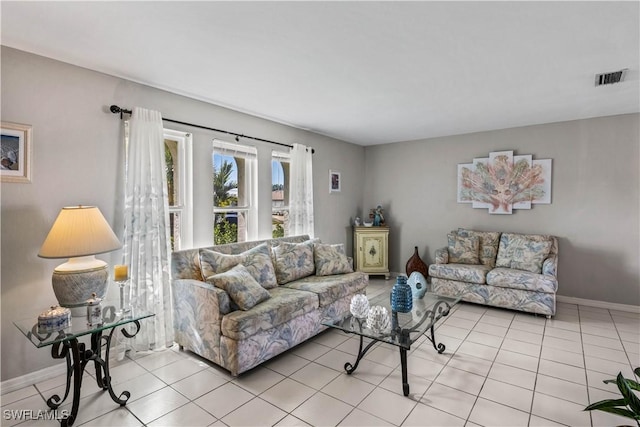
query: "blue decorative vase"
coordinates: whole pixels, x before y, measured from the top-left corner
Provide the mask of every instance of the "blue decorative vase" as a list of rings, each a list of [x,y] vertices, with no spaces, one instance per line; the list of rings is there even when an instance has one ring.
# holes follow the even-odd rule
[[[395,284],[391,292],[391,305],[392,311],[404,313],[412,311],[413,302],[413,298],[411,286],[407,282],[407,278],[404,276],[398,276]]]

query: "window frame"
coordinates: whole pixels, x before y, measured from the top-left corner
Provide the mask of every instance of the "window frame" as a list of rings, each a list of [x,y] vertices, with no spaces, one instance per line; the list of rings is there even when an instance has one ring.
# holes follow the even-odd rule
[[[273,162],[277,162],[280,163],[283,170],[283,198],[284,206],[276,208],[273,205],[273,198],[272,200],[271,211],[272,219],[276,211],[282,211],[286,212],[283,219],[284,237],[288,236],[288,216],[290,205],[290,194],[289,190],[290,186],[288,182],[290,179],[290,165],[288,171],[281,163],[291,163],[291,156],[289,152],[287,152],[276,150],[272,150],[271,159],[272,175],[273,173]],[[273,179],[272,181],[272,196],[273,194]]]
[[[178,230],[179,236],[178,243],[174,245],[173,251],[188,249],[193,247],[193,158],[192,153],[193,147],[193,135],[187,132],[164,128],[163,131],[163,145],[165,140],[177,141],[176,149],[177,159],[174,159],[174,165],[178,169],[177,174],[174,169],[174,181],[177,175],[178,181],[175,204],[169,206],[169,214],[178,214],[180,221],[180,226]],[[174,244],[176,239],[174,235]]]
[[[244,188],[245,199],[242,205],[223,207],[215,205],[215,197],[214,200],[213,211],[214,225],[215,227],[215,215],[220,213],[235,212],[239,213],[241,212],[246,213],[245,223],[246,227],[246,236],[242,235],[242,241],[238,235],[237,242],[257,240],[259,231],[258,228],[258,205],[257,201],[258,193],[258,182],[257,178],[258,158],[258,149],[254,146],[230,142],[216,138],[212,139],[212,169],[215,169],[215,154],[225,156],[232,157],[235,163],[236,172],[238,172],[238,159],[244,159],[244,175],[242,184]],[[237,176],[237,184],[238,192],[240,189],[240,176]]]

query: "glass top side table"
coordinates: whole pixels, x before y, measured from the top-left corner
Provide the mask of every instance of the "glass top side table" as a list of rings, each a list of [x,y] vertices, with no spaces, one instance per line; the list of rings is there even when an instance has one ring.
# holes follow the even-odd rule
[[[88,325],[86,316],[73,317],[68,328],[43,333],[38,330],[37,316],[12,322],[37,348],[52,346],[51,353],[54,359],[66,359],[67,375],[65,393],[62,398],[56,393],[47,400],[47,405],[52,409],[57,409],[68,397],[73,377],[73,402],[70,414],[65,414],[61,420],[61,426],[71,426],[75,421],[79,407],[80,395],[83,374],[87,364],[93,360],[96,372],[96,380],[99,387],[108,391],[112,400],[123,407],[131,395],[128,391],[124,391],[117,397],[111,386],[111,378],[109,372],[109,355],[112,337],[119,326],[126,326],[120,330],[125,337],[132,338],[141,330],[140,321],[156,314],[133,308],[125,314],[118,314],[115,306],[109,304],[103,308],[103,323],[99,325]],[[90,335],[90,349],[86,348],[85,343],[81,343],[78,339],[86,335]],[[136,329],[131,331],[126,325],[130,325]],[[103,346],[105,350],[104,359],[102,355]]]

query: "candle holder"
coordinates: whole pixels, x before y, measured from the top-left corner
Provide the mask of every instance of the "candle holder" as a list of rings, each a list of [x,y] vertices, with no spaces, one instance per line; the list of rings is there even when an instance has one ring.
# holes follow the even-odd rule
[[[131,311],[130,302],[130,291],[128,288],[129,281],[128,272],[128,267],[125,265],[116,265],[114,268],[114,282],[118,284],[119,288],[120,302],[119,306],[118,315],[123,315]]]
[[[128,285],[130,280],[126,279],[121,281],[115,281],[119,287],[120,297],[120,301],[119,308],[117,314],[122,315],[131,312],[130,301],[130,295]]]

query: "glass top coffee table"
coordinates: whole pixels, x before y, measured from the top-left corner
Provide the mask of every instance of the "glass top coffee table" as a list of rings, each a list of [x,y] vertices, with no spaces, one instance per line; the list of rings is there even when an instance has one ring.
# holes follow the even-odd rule
[[[413,300],[413,308],[411,312],[405,313],[399,313],[391,311],[390,292],[384,292],[369,299],[370,307],[381,306],[386,308],[390,317],[390,329],[382,332],[373,331],[366,325],[366,319],[360,319],[350,315],[340,322],[330,319],[325,319],[321,324],[350,333],[358,335],[360,339],[358,354],[354,363],[346,362],[344,367],[347,374],[353,373],[357,368],[360,361],[376,342],[384,342],[398,347],[400,352],[403,392],[405,396],[409,396],[409,387],[407,375],[407,352],[411,346],[421,335],[428,333],[426,336],[433,345],[434,349],[439,353],[445,352],[445,344],[435,342],[434,326],[443,317],[447,316],[453,306],[459,302],[461,298],[444,297],[428,292],[421,298]],[[372,340],[363,348],[363,339],[368,338]]]

